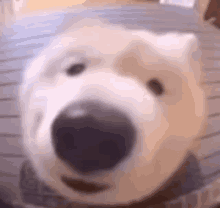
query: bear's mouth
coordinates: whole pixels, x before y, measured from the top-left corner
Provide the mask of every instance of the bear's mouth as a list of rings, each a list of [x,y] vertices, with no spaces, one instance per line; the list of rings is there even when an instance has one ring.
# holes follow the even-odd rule
[[[92,183],[86,182],[82,180],[78,180],[69,178],[64,176],[61,177],[62,182],[63,182],[69,187],[74,190],[79,192],[84,193],[90,194],[100,192],[104,190],[109,188],[109,186],[107,185],[103,185]]]

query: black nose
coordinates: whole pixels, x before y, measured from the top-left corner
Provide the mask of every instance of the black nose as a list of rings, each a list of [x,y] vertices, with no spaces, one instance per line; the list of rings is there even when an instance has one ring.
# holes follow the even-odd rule
[[[95,171],[114,168],[113,167],[129,155],[134,145],[136,132],[131,122],[124,113],[117,109],[99,103],[85,102],[83,103],[68,105],[57,117],[52,124],[52,139],[56,154],[63,160],[67,162],[69,165],[82,174],[87,174]],[[81,111],[81,115],[77,114]]]

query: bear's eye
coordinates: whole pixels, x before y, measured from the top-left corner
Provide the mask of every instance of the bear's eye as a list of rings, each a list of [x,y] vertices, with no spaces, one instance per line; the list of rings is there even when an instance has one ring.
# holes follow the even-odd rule
[[[70,66],[67,70],[67,75],[69,76],[73,76],[77,75],[81,73],[85,70],[86,67],[84,63],[78,63],[80,64],[75,64]]]
[[[164,92],[164,88],[160,81],[159,81],[156,79],[151,79],[147,84],[148,87],[157,95],[158,95],[158,96],[163,94]]]

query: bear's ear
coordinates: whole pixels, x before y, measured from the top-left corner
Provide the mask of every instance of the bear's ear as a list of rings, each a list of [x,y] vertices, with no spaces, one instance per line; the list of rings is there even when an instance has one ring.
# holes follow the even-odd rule
[[[189,67],[190,69],[194,74],[195,79],[198,84],[204,82],[205,74],[203,70],[202,69],[203,66],[202,61],[202,53],[200,43],[196,37],[194,35],[194,39],[192,39],[192,41],[188,43],[188,47],[186,52],[187,52],[189,63]]]
[[[203,77],[201,67],[201,56],[202,54],[199,46],[199,42],[197,38],[194,34],[190,33],[179,33],[175,32],[163,34],[158,35],[151,32],[137,31],[139,32],[135,32],[135,35],[138,35],[147,45],[151,47],[154,52],[168,61],[172,63],[172,65],[176,65],[184,73],[190,72],[194,74],[194,77],[197,83],[202,81]]]

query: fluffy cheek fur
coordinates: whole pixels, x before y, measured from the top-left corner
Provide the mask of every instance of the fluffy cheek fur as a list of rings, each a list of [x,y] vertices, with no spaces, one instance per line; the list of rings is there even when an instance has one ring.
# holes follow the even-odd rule
[[[96,204],[119,204],[128,203],[134,200],[139,200],[155,192],[175,171],[179,167],[194,139],[198,137],[205,127],[204,120],[206,116],[204,93],[200,86],[201,76],[197,40],[192,34],[181,35],[172,33],[160,36],[149,32],[137,31],[128,31],[117,28],[108,28],[94,27],[81,29],[61,36],[54,40],[50,46],[31,62],[24,75],[24,82],[20,89],[24,142],[26,151],[40,177],[52,187],[71,200],[83,203]],[[110,170],[87,176],[82,176],[69,166],[57,156],[53,147],[51,137],[51,126],[53,121],[63,108],[72,103],[86,100],[98,100],[104,104],[110,104],[125,113],[130,119],[137,130],[135,145],[130,155]],[[61,179],[62,175],[94,183],[108,185],[109,189],[93,194],[79,192],[65,185]],[[66,69],[74,63],[86,63],[86,70],[79,75],[71,77],[66,74]],[[157,79],[165,91],[158,96],[148,84],[151,79]]]

